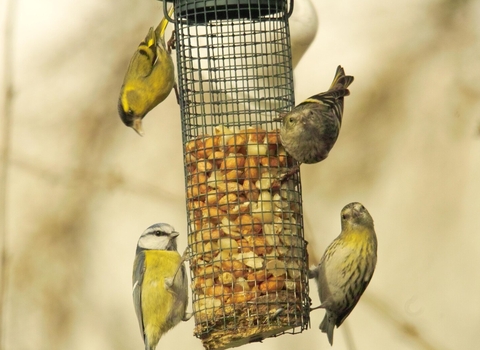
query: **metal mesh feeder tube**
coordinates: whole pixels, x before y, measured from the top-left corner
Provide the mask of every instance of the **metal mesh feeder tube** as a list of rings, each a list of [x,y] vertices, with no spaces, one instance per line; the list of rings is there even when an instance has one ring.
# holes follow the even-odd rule
[[[273,121],[279,110],[289,110],[294,106],[292,69],[289,40],[287,4],[282,1],[270,1],[272,10],[265,15],[260,11],[247,11],[250,17],[245,17],[245,0],[239,4],[236,12],[231,0],[228,9],[213,6],[218,12],[194,21],[199,16],[185,12],[185,0],[175,4],[176,15],[177,57],[183,138],[192,294],[195,323],[194,335],[202,339],[205,349],[224,349],[286,333],[299,333],[308,327],[310,302],[308,291],[306,242],[303,235],[303,220],[300,177],[297,173],[282,183],[278,178],[295,163],[281,145],[277,123]],[[198,1],[193,1],[199,9]]]

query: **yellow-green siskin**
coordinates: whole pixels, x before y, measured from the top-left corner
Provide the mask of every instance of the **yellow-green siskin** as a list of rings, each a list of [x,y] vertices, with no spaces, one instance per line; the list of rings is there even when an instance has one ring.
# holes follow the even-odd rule
[[[326,308],[326,314],[319,328],[327,334],[329,342],[333,345],[333,338],[334,326],[339,327],[351,312],[367,287],[374,272],[377,260],[377,240],[373,220],[366,208],[361,203],[356,202],[346,205],[341,212],[341,222],[342,232],[327,248],[318,266],[309,271],[309,277],[316,280],[321,303],[320,308]]]
[[[167,98],[175,84],[174,65],[170,53],[165,44],[165,32],[168,22],[167,18],[163,18],[158,26],[155,30],[151,27],[144,41],[140,43],[129,64],[120,93],[118,104],[119,114],[124,124],[134,129],[139,135],[143,136],[142,120],[147,113]],[[173,13],[173,5],[169,10],[169,16],[171,17]]]
[[[281,114],[282,125],[280,131],[280,135],[282,143],[288,153],[300,163],[304,163],[311,164],[319,162],[325,159],[334,145],[338,137],[342,121],[344,97],[349,95],[348,87],[354,80],[353,76],[346,76],[343,68],[338,66],[334,79],[328,91],[312,96],[293,108],[290,112]]]

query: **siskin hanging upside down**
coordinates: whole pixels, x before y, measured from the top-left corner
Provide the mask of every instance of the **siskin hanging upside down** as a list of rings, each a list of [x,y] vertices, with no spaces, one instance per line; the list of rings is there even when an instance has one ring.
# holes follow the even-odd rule
[[[171,56],[171,49],[166,47],[165,40],[165,32],[168,22],[167,18],[163,18],[155,30],[151,27],[144,41],[140,43],[129,64],[120,93],[118,104],[119,115],[126,126],[131,127],[140,135],[143,136],[142,120],[147,113],[167,98],[173,88],[176,88],[174,70],[174,65]],[[173,5],[169,10],[169,16],[173,16]]]
[[[285,176],[287,177],[297,172],[301,163],[311,164],[319,162],[325,159],[334,145],[338,137],[342,121],[344,101],[344,97],[349,95],[348,87],[353,81],[355,77],[345,75],[344,69],[338,65],[334,79],[328,91],[312,96],[293,108],[290,112],[281,114],[276,120],[282,122],[280,133],[282,143],[288,153],[300,163],[300,164],[292,168]]]
[[[354,202],[345,206],[341,212],[341,233],[327,248],[317,267],[309,270],[308,278],[315,278],[321,303],[319,307],[326,309],[326,314],[319,327],[323,333],[327,333],[328,339],[332,346],[334,327],[339,327],[353,310],[369,283],[375,270],[377,259],[377,240],[372,217],[362,203]]]

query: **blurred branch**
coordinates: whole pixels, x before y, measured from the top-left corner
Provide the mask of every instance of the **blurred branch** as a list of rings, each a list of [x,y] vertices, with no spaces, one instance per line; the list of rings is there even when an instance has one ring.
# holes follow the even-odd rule
[[[0,345],[0,349],[4,349],[5,339],[4,331],[5,327],[5,311],[7,284],[8,279],[7,270],[8,266],[7,253],[7,190],[10,150],[12,105],[13,103],[13,80],[12,76],[13,64],[13,33],[15,9],[16,0],[5,0],[3,3],[3,16],[0,20],[4,29],[3,47],[4,47],[2,80],[3,84],[1,87],[3,101],[1,103],[4,115],[3,119],[0,155],[2,160],[0,167],[0,248]]]
[[[441,348],[433,344],[423,336],[421,334],[416,327],[416,326],[401,316],[399,312],[392,307],[384,300],[380,297],[371,295],[371,293],[366,293],[362,299],[372,306],[374,310],[378,312],[381,318],[389,322],[401,333],[412,340],[418,345],[420,349],[429,350],[439,350]]]
[[[355,344],[348,320],[345,320],[347,321],[343,323],[343,331],[345,338],[346,346],[348,350],[355,350],[357,349],[355,345]]]
[[[63,167],[62,169],[58,169],[42,165],[32,160],[22,158],[11,157],[9,161],[11,169],[19,170],[29,174],[45,182],[66,187],[80,186],[83,182],[88,181],[91,183],[93,189],[97,191],[110,191],[119,190],[131,193],[137,196],[157,200],[173,201],[177,200],[181,201],[184,199],[183,194],[176,193],[172,190],[160,187],[155,183],[151,183],[120,171],[110,170],[87,169],[82,167],[76,168]]]

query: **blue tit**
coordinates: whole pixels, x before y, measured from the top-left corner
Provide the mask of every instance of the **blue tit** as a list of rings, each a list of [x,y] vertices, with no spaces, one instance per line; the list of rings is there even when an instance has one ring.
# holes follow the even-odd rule
[[[181,321],[185,321],[189,319],[186,309],[188,303],[187,276],[183,262],[184,260],[177,251],[176,238],[179,234],[171,225],[163,223],[158,223],[149,227],[143,232],[138,241],[134,263],[132,280],[134,305],[145,346],[145,350],[154,350],[162,336]]]
[[[341,66],[338,66],[332,83],[328,91],[312,96],[293,108],[290,112],[281,114],[277,121],[282,121],[280,132],[281,141],[287,152],[300,163],[312,164],[317,163],[327,158],[338,137],[342,121],[343,115],[344,97],[349,95],[348,87],[354,80],[353,76],[347,76]],[[298,171],[298,165],[293,168],[293,173]]]
[[[140,135],[143,137],[142,120],[147,113],[167,98],[173,88],[176,87],[174,71],[174,65],[169,48],[167,48],[165,41],[165,32],[168,22],[167,18],[163,18],[156,29],[150,28],[145,40],[140,43],[129,64],[120,93],[118,104],[119,115],[126,126],[131,127]],[[173,13],[173,5],[168,12],[171,17]]]

